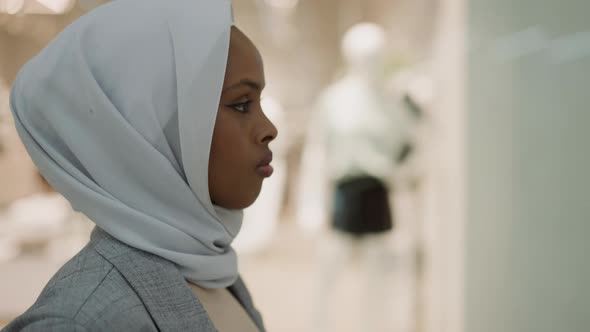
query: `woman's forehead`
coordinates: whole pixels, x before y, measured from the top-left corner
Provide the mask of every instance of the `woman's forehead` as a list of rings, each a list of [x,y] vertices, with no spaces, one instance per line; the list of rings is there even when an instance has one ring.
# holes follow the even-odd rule
[[[258,50],[246,35],[237,28],[232,28],[232,32],[229,50],[226,74],[226,84],[232,84],[234,80],[240,80],[247,79],[255,81],[259,81],[262,86],[264,83],[264,71],[262,58]]]
[[[261,56],[257,48],[254,44],[242,31],[235,27],[232,27],[231,32],[230,45],[229,49],[230,57],[233,55],[235,57],[245,57],[262,62]]]

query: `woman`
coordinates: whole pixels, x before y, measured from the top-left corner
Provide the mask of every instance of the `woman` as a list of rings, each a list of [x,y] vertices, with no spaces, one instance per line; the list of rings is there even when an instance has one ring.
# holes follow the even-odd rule
[[[253,203],[259,193],[263,179],[272,174],[270,144],[278,132],[261,110],[260,95],[265,83],[261,58],[255,47],[232,23],[230,0],[120,0],[100,7],[81,18],[66,29],[44,50],[23,68],[11,92],[11,105],[18,131],[33,160],[47,180],[71,202],[73,207],[87,215],[97,226],[88,245],[61,269],[49,282],[34,305],[29,310],[6,327],[6,331],[262,331],[264,326],[237,271],[237,257],[230,244],[240,229],[242,209]]]

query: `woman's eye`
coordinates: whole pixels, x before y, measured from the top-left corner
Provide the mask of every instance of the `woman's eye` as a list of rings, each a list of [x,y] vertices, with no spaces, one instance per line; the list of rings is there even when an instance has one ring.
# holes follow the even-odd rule
[[[240,103],[229,105],[229,107],[241,113],[247,113],[249,110],[251,103],[251,101],[247,101],[247,102]]]

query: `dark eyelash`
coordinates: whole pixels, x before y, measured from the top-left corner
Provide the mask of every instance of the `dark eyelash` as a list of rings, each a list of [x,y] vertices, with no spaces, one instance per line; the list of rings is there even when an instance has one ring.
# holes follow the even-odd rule
[[[248,102],[245,102],[233,104],[227,106],[238,112],[243,113],[247,113],[252,102],[250,101],[246,101]],[[244,109],[241,109],[242,108]]]

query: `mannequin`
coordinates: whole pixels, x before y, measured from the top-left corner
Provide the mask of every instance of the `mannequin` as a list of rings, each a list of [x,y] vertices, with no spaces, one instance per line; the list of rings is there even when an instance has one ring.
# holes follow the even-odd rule
[[[387,98],[383,88],[382,63],[386,37],[382,28],[372,23],[362,23],[354,26],[347,31],[342,41],[342,53],[346,66],[345,75],[321,93],[312,119],[303,158],[299,221],[305,229],[319,229],[326,218],[331,221],[327,231],[328,240],[320,240],[318,271],[314,292],[315,300],[312,317],[312,330],[325,331],[328,325],[327,311],[333,285],[343,270],[345,264],[354,251],[359,251],[364,276],[365,274],[363,297],[357,305],[361,317],[359,331],[381,331],[382,312],[385,305],[383,283],[385,256],[393,223],[393,214],[390,208],[390,188],[403,152],[408,130],[408,120],[404,116],[402,106]]]

